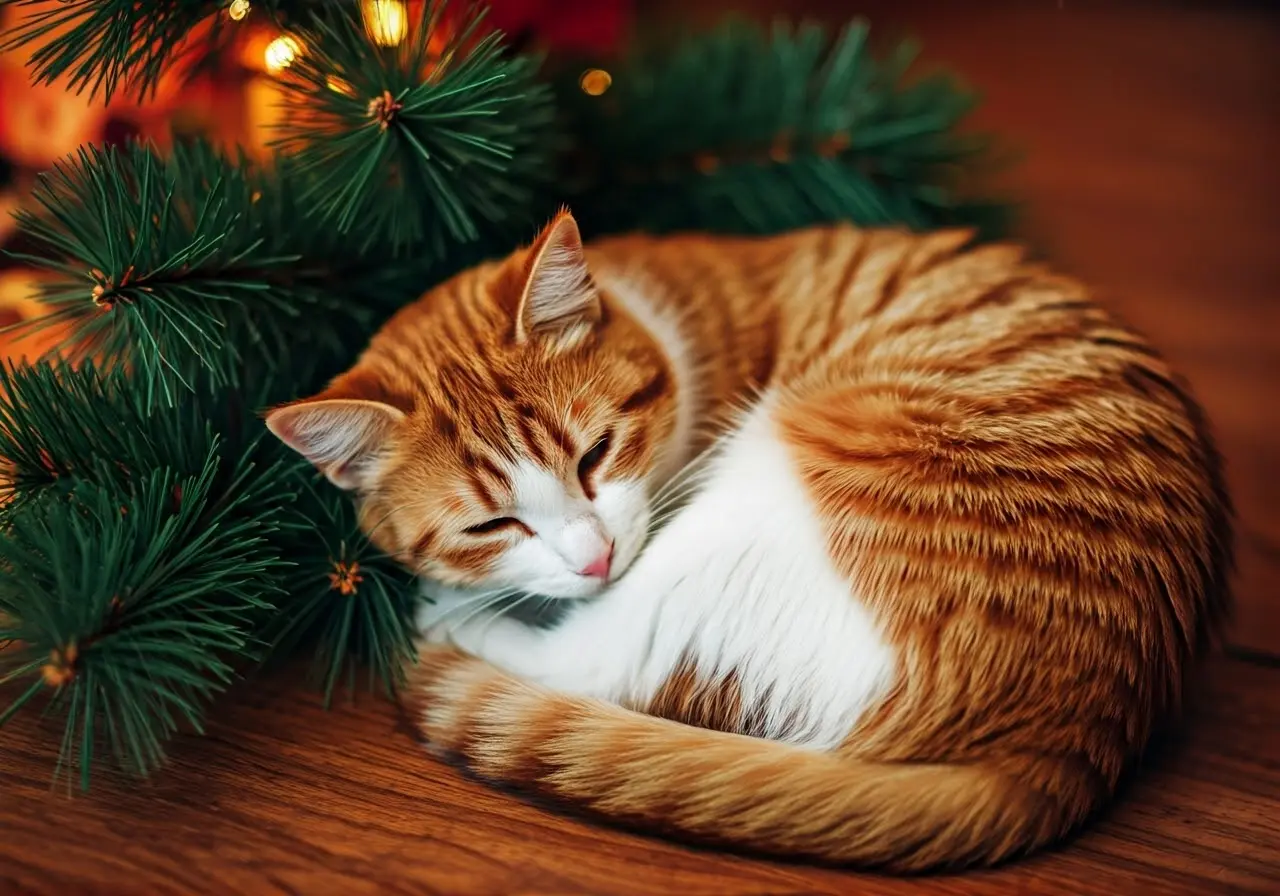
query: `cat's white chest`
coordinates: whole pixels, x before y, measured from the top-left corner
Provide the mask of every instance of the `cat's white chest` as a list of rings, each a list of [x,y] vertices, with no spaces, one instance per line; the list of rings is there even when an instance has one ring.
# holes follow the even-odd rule
[[[598,669],[607,696],[643,706],[683,664],[693,663],[700,677],[710,681],[731,676],[740,689],[743,710],[763,736],[819,748],[833,747],[845,738],[863,711],[883,699],[894,678],[894,656],[871,615],[830,560],[822,525],[763,406],[751,413],[713,464],[704,487],[661,533],[602,603],[601,626],[595,633],[616,643],[615,669]],[[585,691],[598,690],[584,679]]]

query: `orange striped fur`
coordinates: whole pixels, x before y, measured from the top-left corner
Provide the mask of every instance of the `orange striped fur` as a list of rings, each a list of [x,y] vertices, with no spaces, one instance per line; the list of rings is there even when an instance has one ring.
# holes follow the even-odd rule
[[[547,793],[603,815],[684,838],[818,860],[905,871],[994,863],[1060,840],[1109,800],[1160,720],[1180,709],[1187,677],[1227,607],[1231,509],[1202,411],[1157,352],[1095,302],[1087,287],[1026,261],[1016,245],[971,246],[963,231],[919,235],[832,225],[770,238],[624,236],[581,246],[572,217],[562,212],[527,250],[456,276],[398,314],[324,394],[272,411],[270,427],[358,497],[365,527],[377,544],[420,572],[444,604],[521,583],[500,579],[513,557],[591,517],[589,551],[611,544],[613,568],[585,596],[562,624],[536,629],[497,613],[429,626],[408,692],[427,740],[490,778]],[[631,546],[603,506],[617,482],[642,495],[647,547]],[[521,515],[528,472],[563,485],[566,520]],[[648,525],[679,492],[665,526]],[[555,546],[570,567],[576,541]],[[700,455],[694,476],[673,475]]]

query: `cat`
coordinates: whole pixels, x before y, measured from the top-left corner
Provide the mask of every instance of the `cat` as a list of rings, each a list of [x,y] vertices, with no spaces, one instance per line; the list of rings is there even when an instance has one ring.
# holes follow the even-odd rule
[[[572,213],[563,209],[526,248],[453,277],[392,317],[353,366],[319,395],[269,410],[267,426],[358,501],[362,525],[376,545],[419,573],[433,599],[407,692],[426,741],[492,780],[531,789],[598,814],[688,840],[826,863],[908,872],[998,863],[1065,839],[1108,801],[1160,722],[1180,710],[1187,676],[1228,613],[1232,509],[1203,412],[1150,344],[1099,307],[1082,284],[1029,261],[1016,244],[976,244],[970,231],[907,232],[832,224],[769,237],[624,235],[584,244]],[[514,590],[567,600],[560,620],[539,627],[484,605]]]

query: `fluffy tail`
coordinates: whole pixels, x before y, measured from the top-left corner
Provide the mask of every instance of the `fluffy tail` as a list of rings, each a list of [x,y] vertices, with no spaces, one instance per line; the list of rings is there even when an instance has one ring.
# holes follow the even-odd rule
[[[628,824],[690,840],[836,864],[909,872],[994,863],[1060,838],[1079,822],[1090,802],[1061,767],[1022,774],[984,765],[877,763],[815,752],[772,742],[686,726],[592,700],[551,693],[510,677],[479,660],[445,649],[428,648],[411,674],[410,691],[416,721],[432,746],[463,759],[483,777],[539,792]]]

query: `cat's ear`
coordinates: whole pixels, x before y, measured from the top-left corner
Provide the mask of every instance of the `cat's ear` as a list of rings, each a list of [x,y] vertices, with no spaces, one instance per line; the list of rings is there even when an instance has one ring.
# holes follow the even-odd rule
[[[338,487],[347,490],[360,489],[369,474],[371,463],[405,418],[404,412],[384,402],[358,399],[329,399],[320,398],[293,403],[274,409],[267,414],[265,424],[273,434],[308,460]]]
[[[566,210],[561,210],[544,229],[530,248],[517,319],[517,339],[522,342],[537,338],[549,339],[559,348],[573,347],[602,320],[601,299],[587,265],[579,228],[573,216]]]

